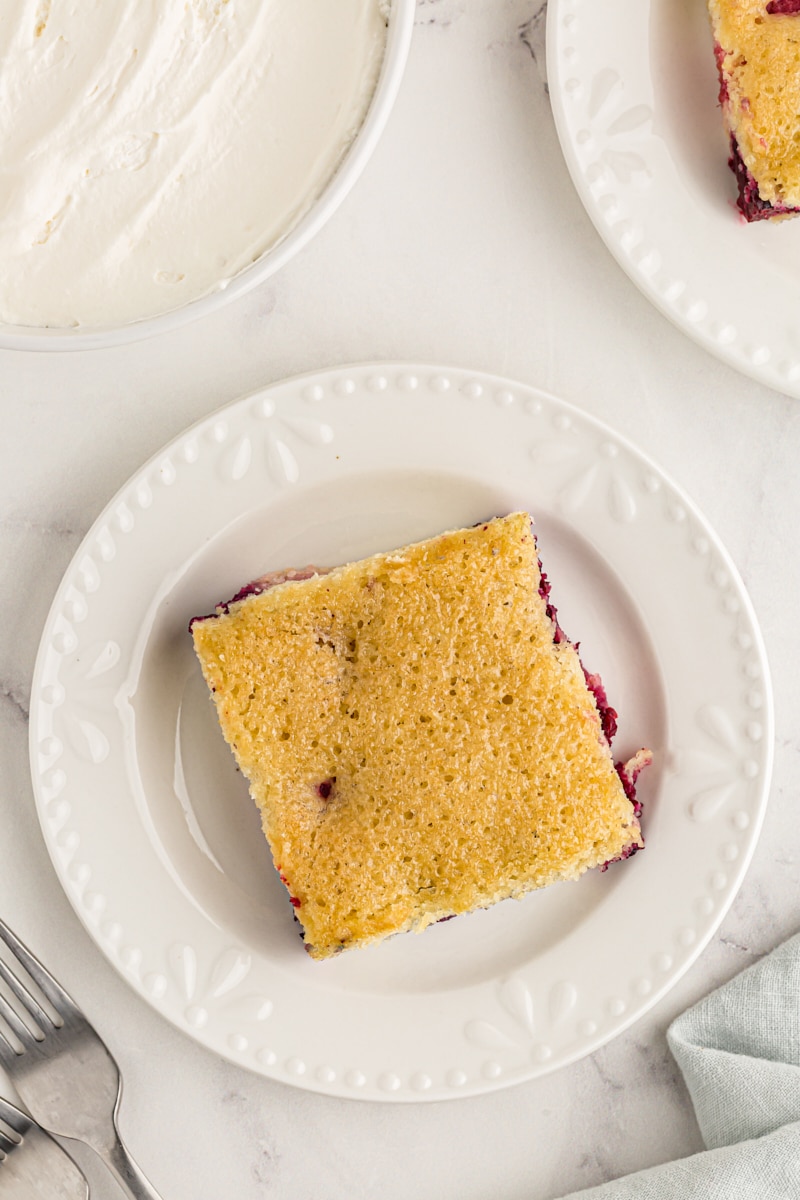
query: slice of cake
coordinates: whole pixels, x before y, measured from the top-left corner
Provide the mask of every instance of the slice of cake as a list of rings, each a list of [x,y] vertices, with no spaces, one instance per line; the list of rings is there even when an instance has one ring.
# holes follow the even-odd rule
[[[608,744],[617,724],[598,677],[586,675],[577,652],[558,624],[527,513],[518,513],[321,573],[312,568],[263,577],[211,615],[191,621],[194,644],[225,735],[259,805],[265,834],[313,958],[321,958],[522,894],[632,853],[642,845],[634,782],[649,753],[616,770]]]
[[[730,138],[730,164],[738,183],[738,207],[748,221],[786,218],[800,211],[800,0],[708,0],[720,81],[720,101]]]

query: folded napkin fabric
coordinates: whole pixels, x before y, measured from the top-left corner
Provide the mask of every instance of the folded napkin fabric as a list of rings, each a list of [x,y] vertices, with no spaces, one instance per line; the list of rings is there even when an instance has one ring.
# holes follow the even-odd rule
[[[685,1079],[707,1151],[562,1198],[566,1200],[708,1200],[800,1200],[800,934],[796,936],[677,1018],[668,1030],[668,1043]]]

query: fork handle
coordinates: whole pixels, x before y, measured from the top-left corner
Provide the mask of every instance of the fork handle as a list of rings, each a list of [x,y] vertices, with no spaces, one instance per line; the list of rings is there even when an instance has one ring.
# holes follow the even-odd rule
[[[107,1145],[93,1146],[120,1185],[132,1200],[163,1200],[153,1187],[130,1155],[115,1128],[113,1140]]]

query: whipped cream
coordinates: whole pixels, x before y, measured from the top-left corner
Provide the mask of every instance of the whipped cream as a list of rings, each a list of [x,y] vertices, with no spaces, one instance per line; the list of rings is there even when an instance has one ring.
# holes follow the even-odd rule
[[[120,325],[173,309],[220,287],[286,235],[324,189],[361,124],[374,91],[386,43],[385,0],[79,0],[0,0],[0,320],[8,324],[55,327]]]

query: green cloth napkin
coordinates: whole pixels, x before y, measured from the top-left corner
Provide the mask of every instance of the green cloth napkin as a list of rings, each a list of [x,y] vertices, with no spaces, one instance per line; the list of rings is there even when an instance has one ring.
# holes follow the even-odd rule
[[[650,1169],[562,1198],[568,1200],[762,1200],[800,1200],[800,934],[796,936],[677,1018],[668,1029],[668,1044],[684,1076],[707,1151]]]

